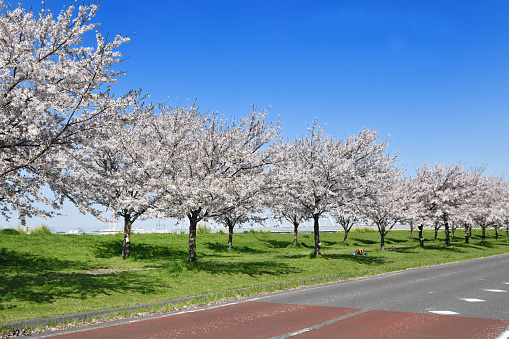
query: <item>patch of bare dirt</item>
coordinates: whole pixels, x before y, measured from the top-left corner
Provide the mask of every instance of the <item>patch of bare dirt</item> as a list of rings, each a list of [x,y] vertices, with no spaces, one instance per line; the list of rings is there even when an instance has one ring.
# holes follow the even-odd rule
[[[140,270],[140,268],[88,268],[84,273],[84,274],[91,275],[112,275],[127,271],[131,271]],[[47,275],[35,276],[35,278],[55,279],[58,278],[71,278],[77,275],[79,273],[61,273],[63,274]]]

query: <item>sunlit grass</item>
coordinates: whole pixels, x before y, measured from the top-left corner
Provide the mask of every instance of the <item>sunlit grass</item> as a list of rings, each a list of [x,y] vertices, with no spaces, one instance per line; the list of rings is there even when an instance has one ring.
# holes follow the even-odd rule
[[[56,235],[44,233],[26,235],[13,232],[0,232],[0,323],[58,315],[148,303],[196,295],[228,291],[234,289],[292,282],[295,287],[300,280],[328,277],[333,280],[473,258],[509,252],[509,242],[504,232],[497,242],[494,238],[494,231],[489,232],[487,241],[482,244],[479,231],[475,231],[469,245],[464,244],[463,232],[457,231],[451,246],[445,246],[443,232],[439,233],[441,240],[433,240],[434,232],[425,231],[426,249],[420,249],[416,231],[416,240],[410,241],[410,231],[391,231],[386,238],[386,248],[394,246],[396,251],[380,251],[378,232],[350,232],[347,244],[343,244],[343,232],[321,234],[323,257],[311,259],[314,241],[312,234],[299,234],[297,247],[292,245],[293,234],[249,233],[234,235],[232,251],[227,249],[228,233],[199,233],[197,245],[198,260],[192,267],[187,264],[188,235],[182,234],[141,234],[132,236],[131,257],[123,261],[121,257],[122,235]],[[367,256],[349,255],[358,247],[363,247]],[[248,294],[255,291],[242,292]]]

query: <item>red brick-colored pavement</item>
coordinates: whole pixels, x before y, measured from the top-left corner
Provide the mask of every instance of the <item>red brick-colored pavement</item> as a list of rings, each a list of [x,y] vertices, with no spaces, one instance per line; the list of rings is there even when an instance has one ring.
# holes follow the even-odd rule
[[[295,337],[298,338],[395,338],[446,338],[450,339],[459,338],[480,338],[484,339],[495,338],[509,327],[509,321],[477,318],[426,314],[380,311],[372,310],[331,324]]]
[[[245,302],[237,304],[194,312],[181,314],[143,321],[57,336],[56,338],[71,338],[75,339],[82,338],[120,338],[124,339],[135,338],[267,338],[288,333],[352,313],[358,311],[357,309],[283,304],[256,302]]]
[[[421,337],[444,338],[495,338],[509,327],[509,321],[451,316],[383,311],[371,311],[355,314],[360,309],[270,303],[250,301],[215,308],[179,314],[148,320],[90,330],[57,336],[56,338],[109,338],[120,338],[124,339],[135,338],[267,338],[299,331],[338,318],[344,318],[316,329],[298,334],[297,338],[406,338]]]

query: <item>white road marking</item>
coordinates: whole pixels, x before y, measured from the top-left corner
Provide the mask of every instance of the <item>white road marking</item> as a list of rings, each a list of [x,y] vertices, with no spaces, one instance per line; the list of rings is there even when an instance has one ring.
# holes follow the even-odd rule
[[[483,290],[489,292],[502,293],[507,292],[506,290],[492,289],[485,289]]]
[[[459,313],[451,311],[443,310],[445,311],[428,311],[431,313],[442,315],[455,315],[459,314]]]
[[[509,337],[509,329],[506,330],[497,337],[496,339],[508,339]]]
[[[487,300],[483,300],[474,298],[461,298],[459,299],[464,301],[471,302],[484,302]]]

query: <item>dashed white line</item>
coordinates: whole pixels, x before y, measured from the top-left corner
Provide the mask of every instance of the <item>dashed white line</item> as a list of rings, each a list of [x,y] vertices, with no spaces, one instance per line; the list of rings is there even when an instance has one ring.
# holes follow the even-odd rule
[[[506,290],[494,289],[484,289],[484,291],[491,292],[499,293],[503,293],[507,292]]]
[[[461,298],[459,299],[464,301],[471,302],[485,302],[486,300],[479,299],[473,298]]]
[[[441,311],[428,311],[431,313],[442,315],[455,315],[459,314],[459,313],[451,311],[445,310]]]

